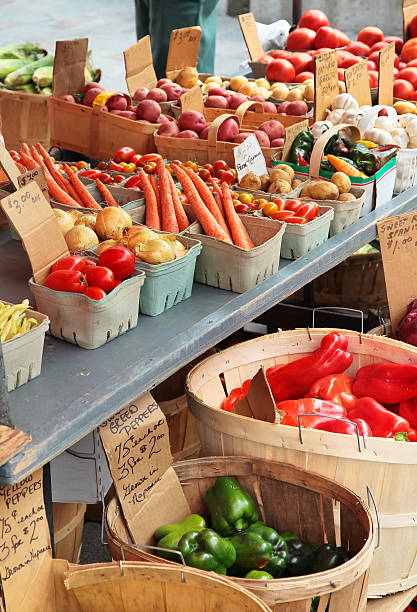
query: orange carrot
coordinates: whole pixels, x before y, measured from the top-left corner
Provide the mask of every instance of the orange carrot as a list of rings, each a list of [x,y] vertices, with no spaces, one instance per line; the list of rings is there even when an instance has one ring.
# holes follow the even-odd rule
[[[213,189],[217,194],[219,198],[221,205],[219,207],[223,215],[225,215],[224,211],[223,196],[222,191],[219,185],[216,181],[213,181],[212,183]]]
[[[168,171],[166,168],[162,158],[157,159],[157,170],[159,178],[159,185],[161,208],[161,212],[162,230],[173,233],[179,233],[179,227],[177,222],[168,176],[167,177]]]
[[[69,180],[72,185],[80,198],[82,202],[84,207],[95,209],[100,209],[102,208],[96,201],[88,191],[77,175],[69,168],[67,164],[63,164],[65,169]]]
[[[23,152],[20,155],[23,165],[29,170],[31,170],[36,168],[41,164],[36,163],[31,156]]]
[[[21,144],[21,149],[23,153],[29,156],[31,156],[30,148],[29,147],[27,143],[23,142]]]
[[[198,191],[198,192],[208,209],[225,232],[230,238],[230,233],[225,220],[220,210],[218,205],[209,189],[207,185],[193,170],[189,169],[185,169]]]
[[[229,186],[226,182],[222,182],[221,186],[225,211],[232,234],[235,245],[247,250],[254,248],[254,245],[248,234],[246,229],[242,221],[236,212],[233,204]]]
[[[46,151],[39,142],[37,145],[38,149],[43,159],[44,165],[50,173],[52,177],[61,189],[65,191],[82,207],[83,205],[82,201],[68,179],[61,175],[55,167],[50,157]]]
[[[32,158],[39,164],[37,165],[42,165],[43,163],[43,161],[35,146],[31,144],[30,149]]]
[[[161,229],[160,219],[158,211],[157,201],[155,193],[150,180],[147,174],[141,169],[139,170],[141,181],[142,189],[145,195],[146,203],[146,225],[151,228],[157,230]]]
[[[105,199],[106,203],[110,206],[114,206],[119,207],[119,204],[115,199],[107,187],[97,178],[96,181],[97,186],[100,192],[103,196]]]
[[[190,223],[181,201],[176,187],[174,181],[170,172],[168,172],[168,176],[175,213],[179,229],[179,231],[182,231],[189,227]]]
[[[75,200],[59,187],[48,172],[46,176],[48,190],[51,198],[62,204],[73,207],[78,207],[79,205]],[[23,165],[29,170],[36,168],[40,165],[35,162],[33,158],[28,155],[22,152],[20,155]]]
[[[161,208],[160,193],[158,183],[157,183],[155,175],[151,174],[149,175],[148,175],[151,185],[154,191],[157,202],[158,213],[160,221],[162,218]]]
[[[219,224],[204,203],[199,194],[191,179],[183,168],[176,164],[175,168],[175,172],[191,204],[195,214],[199,220],[207,236],[211,236],[232,244],[231,239]]]

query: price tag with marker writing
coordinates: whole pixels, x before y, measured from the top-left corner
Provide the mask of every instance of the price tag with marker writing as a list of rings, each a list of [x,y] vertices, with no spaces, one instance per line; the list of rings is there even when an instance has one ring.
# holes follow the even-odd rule
[[[264,51],[258,33],[254,16],[252,12],[238,15],[239,22],[251,60],[252,61],[257,61],[264,55]]]
[[[233,150],[235,161],[235,165],[239,180],[251,171],[259,176],[267,174],[267,168],[265,159],[258,141],[255,135],[251,133],[240,145],[236,146]]]

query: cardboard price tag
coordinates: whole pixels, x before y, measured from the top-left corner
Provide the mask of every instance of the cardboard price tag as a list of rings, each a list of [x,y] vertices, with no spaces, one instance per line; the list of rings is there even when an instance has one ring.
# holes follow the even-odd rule
[[[0,165],[6,174],[8,179],[12,182],[15,188],[19,187],[18,179],[20,172],[17,167],[6,148],[2,141],[0,141]]]
[[[315,121],[324,120],[326,116],[326,112],[330,107],[334,99],[339,94],[338,79],[337,56],[335,49],[334,50],[314,56],[314,76],[315,108]]]
[[[150,89],[156,86],[157,79],[153,64],[150,37],[148,34],[123,52],[125,67],[125,78],[129,93],[132,97],[139,87],[145,87]]]
[[[257,61],[265,54],[259,37],[254,16],[252,12],[250,12],[238,16],[240,26],[250,57],[251,61]]]
[[[233,408],[233,413],[263,421],[273,423],[279,423],[284,413],[277,410],[271,390],[266,378],[264,367],[262,366],[258,371],[251,381],[247,395],[243,399],[238,401]]]
[[[44,196],[49,203],[49,193],[48,191],[45,170],[43,166],[40,166],[32,170],[26,172],[18,176],[18,183],[19,187],[25,187],[30,181],[34,180],[37,184],[41,190]]]
[[[409,33],[409,25],[412,20],[417,14],[417,0],[403,0],[402,4],[403,22],[403,38],[405,42],[411,37]]]
[[[393,42],[382,48],[379,53],[379,72],[378,95],[378,104],[391,106],[393,103],[393,85],[394,79],[393,74],[395,54],[395,43]]]
[[[188,91],[180,96],[180,103],[182,112],[189,110],[194,110],[204,114],[204,105],[201,87],[197,85]]]
[[[156,528],[164,522],[168,507],[170,519],[166,522],[172,522],[187,515],[188,506],[177,478],[171,467],[172,459],[170,450],[168,426],[164,415],[150,394],[146,393],[101,425],[99,431],[116,489],[130,533],[137,544],[149,542]]]
[[[81,93],[85,85],[85,67],[88,50],[88,38],[80,38],[76,39],[63,41],[56,41],[53,72],[53,95],[57,97],[67,94]]]
[[[392,329],[396,331],[399,323],[406,312],[407,305],[412,299],[417,298],[417,269],[415,263],[417,256],[417,212],[412,212],[379,221],[377,225],[384,271],[385,281],[388,299]]]
[[[172,30],[170,40],[166,68],[166,74],[168,78],[175,78],[182,69],[188,67],[196,67],[198,59],[200,41],[202,32],[199,26],[188,27]]]
[[[65,240],[61,232],[56,218],[50,205],[46,200],[36,182],[32,180],[25,186],[1,200],[1,206],[21,238],[30,261],[35,281],[42,284],[49,272],[51,265],[56,261],[69,253]]]
[[[285,140],[283,148],[282,157],[282,161],[288,161],[288,157],[290,153],[293,143],[296,137],[302,132],[308,130],[308,120],[304,120],[306,121],[299,122],[285,128]]]
[[[368,105],[372,106],[371,94],[368,73],[367,60],[364,60],[346,69],[344,74],[347,92],[355,98],[360,106]]]
[[[233,148],[235,163],[239,181],[244,176],[250,172],[252,172],[260,176],[268,173],[265,159],[258,141],[255,135],[251,134],[239,145]]]
[[[0,488],[0,577],[7,611],[34,612],[39,611],[52,612],[56,611],[52,558],[49,529],[44,506],[42,470],[38,470],[18,484]]]

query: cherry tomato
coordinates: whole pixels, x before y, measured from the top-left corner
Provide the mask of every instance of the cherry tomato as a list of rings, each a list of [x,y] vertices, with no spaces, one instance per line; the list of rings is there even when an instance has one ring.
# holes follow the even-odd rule
[[[123,166],[120,164],[113,162],[115,161],[110,161],[103,169],[110,170],[118,172],[123,172]]]
[[[114,285],[114,275],[112,270],[108,268],[99,265],[91,268],[86,272],[87,280],[89,286],[98,287],[102,288],[106,293],[111,291]]]
[[[273,201],[273,203],[277,205],[279,211],[281,211],[285,209],[286,207],[286,202],[281,198],[275,198]]]
[[[282,221],[286,221],[290,218],[294,216],[294,212],[292,211],[285,210],[281,210],[279,211],[271,214],[270,217],[272,219]]]
[[[264,215],[268,216],[279,211],[278,207],[275,203],[271,202],[266,202],[268,203],[264,205],[262,210],[263,210]]]
[[[239,193],[238,196],[239,201],[244,204],[250,204],[252,201],[252,195],[249,193]]]
[[[86,170],[82,170],[77,174],[82,177],[95,179],[100,177],[102,173],[101,170],[95,169],[90,169]]]
[[[307,220],[303,217],[295,216],[293,216],[287,219],[286,220],[287,223],[300,224],[306,224],[307,222]]]
[[[143,156],[139,154],[136,153],[130,158],[129,163],[135,164],[136,166],[140,165],[141,161]]]
[[[217,178],[220,180],[222,180],[222,175],[227,171],[223,169],[220,169],[217,174]]]
[[[156,161],[161,158],[161,155],[154,153],[151,153],[143,155],[140,163],[143,165],[147,164],[151,162],[155,163],[156,165]]]
[[[88,258],[83,260],[83,264],[81,268],[81,270],[85,275],[86,273],[86,272],[92,268],[94,268],[97,266],[97,262],[91,259]]]
[[[211,176],[209,171],[207,169],[203,168],[201,169],[200,169],[198,173],[201,179],[206,182],[209,180]]]
[[[239,196],[240,194],[236,192],[231,191],[231,195],[232,199],[239,199]]]
[[[182,193],[180,195],[179,193],[179,198],[182,203],[188,203],[188,196],[187,198],[186,194]]]
[[[196,174],[198,171],[198,167],[197,163],[189,160],[190,161],[185,162],[185,164],[184,165],[189,168],[191,168]]]
[[[120,285],[120,283],[121,285],[123,281],[121,280],[117,280],[114,282],[114,286],[113,289],[114,289]]]
[[[84,264],[84,259],[80,255],[76,254],[75,255],[71,255],[63,257],[54,263],[52,267],[52,272],[65,269],[70,270],[83,270]]]
[[[123,280],[129,277],[133,273],[135,266],[135,258],[132,252],[123,246],[114,246],[108,248],[99,255],[99,266],[109,267],[113,271],[115,280]]]
[[[129,161],[134,154],[135,156],[135,151],[132,147],[124,146],[126,147],[121,147],[114,155],[114,161],[119,162],[117,163],[124,162],[129,162]]]
[[[141,188],[141,178],[139,174],[135,174],[134,176],[130,177],[127,181],[124,186],[126,188],[132,188],[136,187]]]
[[[130,174],[136,171],[136,165],[133,163],[127,163],[129,164],[125,164],[124,169],[125,173],[129,173]]]
[[[72,172],[76,173],[77,171],[77,170],[76,166],[72,165],[68,165],[68,167]]]
[[[254,200],[254,208],[257,210],[263,210],[263,208],[268,202],[267,200],[263,199],[256,199],[258,200]]]
[[[85,290],[85,295],[91,299],[95,300],[99,300],[103,299],[107,295],[105,291],[102,288],[94,286],[90,286]]]
[[[251,210],[251,206],[247,204],[242,203],[238,203],[236,204],[235,205],[235,210],[237,213],[241,213],[241,214],[249,212]]]
[[[417,431],[414,429],[409,429],[407,433],[408,438],[410,442],[417,442]]]
[[[286,203],[285,210],[289,210],[294,212],[298,212],[298,211],[303,205],[303,204],[300,200],[296,199],[292,199]]]
[[[209,171],[210,174],[212,174],[214,170],[214,168],[212,164],[208,163],[204,164],[203,168]]]
[[[80,270],[60,269],[49,274],[45,281],[44,285],[52,290],[77,293],[84,293],[87,287],[87,280],[84,274]]]
[[[83,160],[81,160],[76,163],[76,167],[80,170],[85,168],[88,164],[89,163]]]
[[[102,172],[99,177],[95,177],[98,178],[99,178],[99,180],[105,184],[109,184],[112,182],[113,178],[110,174],[106,173]]]
[[[125,180],[126,177],[122,176],[124,175],[117,175],[113,177],[113,179],[114,183],[118,184]]]
[[[223,171],[220,178],[221,178],[221,181],[224,182],[228,183],[230,185],[234,185],[236,181],[235,177],[231,171],[227,170],[228,171]]]
[[[108,169],[109,167],[110,162],[106,161],[102,161],[97,164],[97,169],[104,170]]]
[[[150,162],[143,167],[143,170],[148,174],[153,174],[156,168],[156,163],[154,162]]]
[[[213,171],[218,175],[220,170],[228,170],[228,166],[226,162],[223,160],[218,160],[214,162],[213,167]]]
[[[317,217],[319,210],[319,205],[315,202],[307,202],[302,205],[296,212],[297,216],[304,217],[307,221],[311,221]]]

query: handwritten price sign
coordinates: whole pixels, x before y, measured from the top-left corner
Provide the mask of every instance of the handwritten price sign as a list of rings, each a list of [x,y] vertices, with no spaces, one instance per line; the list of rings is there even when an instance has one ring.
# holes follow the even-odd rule
[[[259,37],[254,16],[253,13],[249,12],[238,16],[239,22],[251,60],[253,61],[257,61],[265,54],[261,43]]]
[[[337,60],[336,50],[332,50],[315,56],[315,63],[314,67],[315,73],[314,85],[315,89],[315,121],[324,120],[328,109],[339,92],[338,83]]]
[[[25,187],[29,182],[34,180],[38,185],[47,201],[49,202],[49,195],[48,191],[45,171],[44,167],[40,166],[32,170],[26,172],[18,177],[18,183],[20,188]]]
[[[187,67],[193,67],[197,65],[198,56],[201,36],[201,29],[198,25],[186,28],[176,29],[171,32],[166,68],[166,75],[171,79],[171,73]]]

